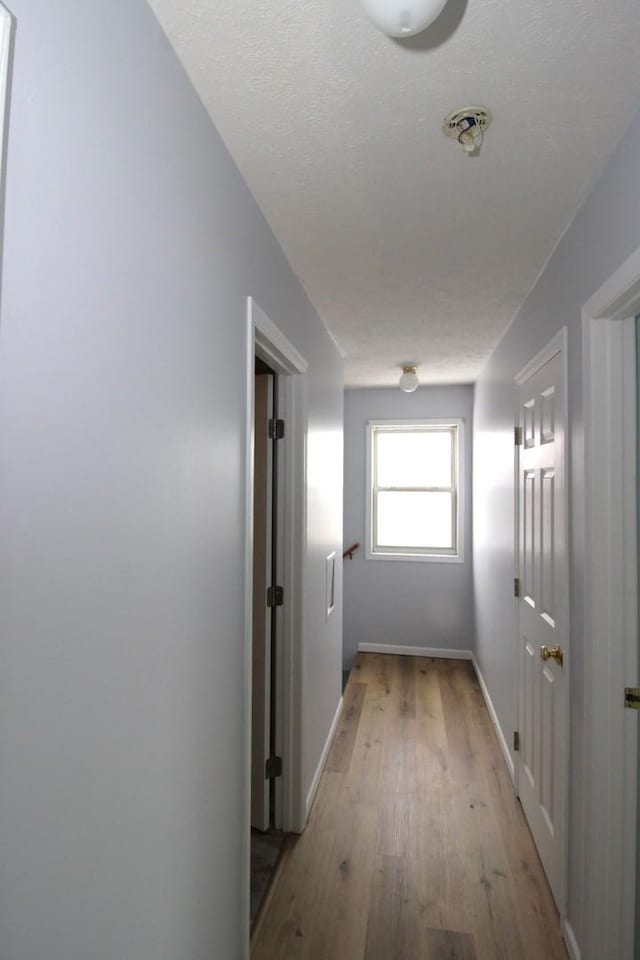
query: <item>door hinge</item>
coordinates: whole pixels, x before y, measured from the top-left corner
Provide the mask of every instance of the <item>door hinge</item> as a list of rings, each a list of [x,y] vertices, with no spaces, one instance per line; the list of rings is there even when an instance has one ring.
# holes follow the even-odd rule
[[[282,758],[278,756],[267,758],[265,768],[265,779],[269,780],[282,777]]]
[[[514,429],[514,442],[516,446],[522,446],[523,442],[523,428],[520,426],[516,426]]]
[[[640,688],[636,687],[627,687],[625,690],[625,700],[624,704],[625,708],[636,710],[640,710]]]
[[[520,596],[520,580],[518,577],[514,578],[514,597],[519,598]]]
[[[285,435],[285,421],[281,419],[275,419],[273,418],[269,420],[268,427],[268,433],[269,439],[283,439]]]
[[[283,606],[284,602],[284,591],[282,586],[272,586],[267,589],[267,607],[276,607]]]
[[[518,731],[514,731],[513,736],[513,748],[514,752],[519,752],[520,748],[520,736]]]

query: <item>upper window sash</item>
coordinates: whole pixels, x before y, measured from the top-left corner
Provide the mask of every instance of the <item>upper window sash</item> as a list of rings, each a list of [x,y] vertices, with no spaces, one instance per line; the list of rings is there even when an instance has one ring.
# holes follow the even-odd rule
[[[372,441],[374,445],[373,456],[373,486],[376,491],[437,492],[455,493],[457,487],[458,433],[458,424],[452,424],[445,427],[441,426],[428,427],[423,426],[412,429],[402,426],[373,427],[372,434]],[[431,434],[438,433],[451,435],[451,460],[450,483],[442,485],[388,485],[379,483],[377,478],[378,468],[378,439],[383,433],[392,434],[414,433]]]

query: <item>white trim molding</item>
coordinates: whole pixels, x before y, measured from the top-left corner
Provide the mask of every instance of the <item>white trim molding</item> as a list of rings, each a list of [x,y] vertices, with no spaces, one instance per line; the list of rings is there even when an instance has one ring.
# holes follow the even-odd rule
[[[364,653],[389,654],[393,655],[462,660],[471,660],[473,655],[471,650],[461,649],[433,648],[417,646],[382,644],[362,642],[358,644],[358,651]]]
[[[623,709],[623,687],[638,685],[637,619],[637,546],[635,314],[640,313],[640,248],[600,288],[583,307],[583,395],[585,439],[584,726],[584,835],[587,840],[583,900],[586,925],[583,953],[585,960],[614,957],[618,960],[631,960],[633,953],[636,887],[637,714]]]
[[[328,734],[306,798],[305,809],[306,813],[305,820],[305,824],[311,811],[319,786],[321,778],[332,744],[343,709],[343,698],[341,697],[337,706],[331,726]]]
[[[558,353],[562,353],[566,358],[568,336],[566,325],[560,329],[536,355],[530,359],[528,363],[518,372],[514,379],[516,384],[521,385],[524,383]]]
[[[564,926],[564,939],[569,954],[570,960],[582,960],[581,955],[573,929],[569,921],[565,917]]]
[[[494,728],[503,757],[512,782],[515,783],[515,764],[505,736],[486,684],[478,663],[474,653],[471,658],[487,710],[492,721]]]
[[[307,372],[308,364],[304,358],[281,332],[260,307],[253,297],[248,297],[248,314],[252,321],[254,330],[254,348],[256,353],[277,372],[292,374],[301,374]]]

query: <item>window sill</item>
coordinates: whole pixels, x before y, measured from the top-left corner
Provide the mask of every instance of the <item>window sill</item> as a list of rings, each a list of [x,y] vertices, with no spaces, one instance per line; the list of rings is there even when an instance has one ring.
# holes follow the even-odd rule
[[[409,554],[391,553],[373,552],[367,549],[366,554],[366,560],[375,560],[408,562],[431,563],[460,564],[464,563],[464,554],[453,555],[433,554]]]

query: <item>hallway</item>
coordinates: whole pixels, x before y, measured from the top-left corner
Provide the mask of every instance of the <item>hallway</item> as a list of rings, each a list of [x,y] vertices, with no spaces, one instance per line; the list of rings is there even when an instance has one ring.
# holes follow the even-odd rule
[[[560,937],[558,916],[523,815],[514,794],[472,666],[468,661],[359,654],[346,690],[343,713],[305,834],[291,843],[254,940],[251,960],[478,960],[565,960],[567,955]]]

